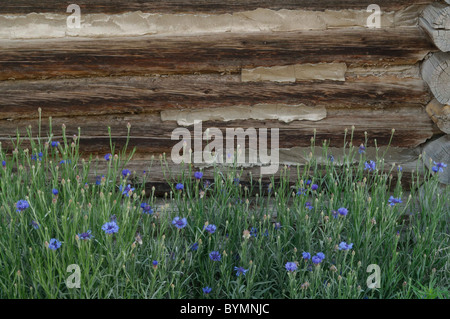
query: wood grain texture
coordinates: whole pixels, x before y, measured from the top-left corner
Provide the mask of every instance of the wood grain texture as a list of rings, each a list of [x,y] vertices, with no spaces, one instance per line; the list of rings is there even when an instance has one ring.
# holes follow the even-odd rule
[[[123,77],[28,81],[0,81],[0,119],[37,118],[37,108],[41,107],[46,116],[74,116],[79,115],[88,116],[106,114],[138,114],[171,109],[196,109],[240,105],[254,105],[260,103],[303,104],[309,106],[322,105],[328,107],[336,107],[353,109],[370,108],[424,107],[431,99],[425,84],[420,78],[363,77],[349,79],[345,82],[328,81],[287,83],[261,82],[253,82],[241,83],[239,75],[209,75],[189,76],[150,77]]]
[[[262,32],[243,34],[207,34],[200,36],[174,36],[170,37],[152,36],[94,39],[48,39],[20,41],[16,40],[0,41],[0,80],[17,79],[33,79],[59,77],[81,77],[160,74],[240,73],[241,69],[305,63],[336,62],[344,62],[348,65],[399,65],[414,64],[423,59],[428,52],[436,50],[432,42],[422,29],[413,27],[397,29],[367,29],[363,28],[333,29],[322,31],[278,32]]]
[[[368,0],[255,0],[169,0],[132,0],[128,1],[124,0],[77,0],[76,2],[80,7],[83,13],[119,13],[131,11],[137,11],[161,13],[228,13],[246,10],[253,10],[259,8],[264,8],[276,10],[280,9],[331,10],[356,9],[362,10],[367,8],[374,1]],[[68,5],[75,2],[71,1],[39,0],[41,1],[27,0],[2,0],[0,10],[0,14],[24,14],[34,12],[41,12],[64,13]],[[378,0],[376,3],[384,10],[394,10],[416,4],[429,4],[435,0]]]
[[[438,52],[433,54],[422,64],[421,71],[422,76],[424,80],[428,85],[435,98],[441,103],[446,105],[450,104],[450,52]]]

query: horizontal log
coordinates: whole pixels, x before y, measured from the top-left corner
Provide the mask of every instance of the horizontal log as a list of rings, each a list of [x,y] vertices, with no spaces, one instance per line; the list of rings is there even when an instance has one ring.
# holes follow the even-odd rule
[[[253,10],[258,8],[279,9],[332,10],[355,9],[364,9],[374,2],[370,0],[323,0],[319,1],[315,0],[229,0],[225,1],[217,0],[167,0],[157,1],[133,0],[129,1],[121,0],[77,0],[76,2],[80,7],[82,12],[91,13],[119,13],[131,11],[136,11],[164,13],[226,13],[245,10]],[[45,12],[58,13],[65,12],[68,5],[75,2],[71,1],[65,1],[43,0],[38,1],[30,0],[3,0],[1,6],[0,13],[5,14],[22,14],[34,12]],[[394,10],[416,4],[429,4],[435,0],[378,0],[377,3],[385,11]]]
[[[132,75],[213,73],[240,73],[242,69],[306,63],[335,62],[345,62],[348,66],[357,65],[412,65],[421,60],[431,51],[435,50],[433,43],[421,29],[420,28],[379,29],[354,28],[350,29],[331,29],[323,31],[277,32],[262,32],[243,34],[207,34],[200,36],[178,36],[166,37],[152,36],[92,39],[43,39],[22,41],[12,40],[0,40],[0,80],[63,77],[109,76]]]
[[[0,119],[37,118],[37,110],[40,106],[46,116],[65,116],[131,113],[136,114],[172,109],[194,109],[243,105],[249,106],[261,103],[304,104],[308,106],[316,106],[356,108],[424,107],[431,99],[425,84],[420,78],[364,77],[350,78],[344,82],[329,81],[285,83],[267,82],[251,82],[241,83],[239,75],[207,75],[189,76],[150,77],[123,77],[29,81],[0,81]]]
[[[392,134],[391,130],[396,129],[392,143],[393,146],[408,148],[416,147],[435,135],[441,133],[428,116],[424,109],[420,107],[402,107],[388,110],[357,109],[328,109],[326,118],[318,121],[293,121],[289,123],[285,123],[274,120],[261,121],[257,120],[238,120],[226,122],[220,121],[205,121],[201,124],[204,132],[208,127],[218,127],[225,136],[226,128],[279,128],[279,148],[309,147],[315,129],[318,146],[325,140],[330,140],[332,146],[339,147],[343,145],[345,130],[351,131],[351,127],[355,125],[354,142],[357,147],[365,141],[364,131],[368,134],[370,140],[368,145],[374,145],[374,138],[379,146],[388,145]],[[112,141],[120,148],[125,145],[127,132],[127,123],[131,123],[130,140],[130,147],[136,146],[139,153],[146,154],[170,153],[172,147],[180,141],[171,139],[172,130],[180,126],[174,121],[162,121],[158,113],[134,115],[114,115],[81,117],[61,117],[52,119],[54,140],[60,140],[62,124],[65,124],[68,137],[78,133],[78,126],[81,130],[81,150],[87,153],[104,154],[109,151],[109,140],[107,127],[111,127]],[[26,134],[26,127],[32,126],[33,136],[37,136],[38,122],[35,118],[9,121],[5,120],[0,120],[0,140],[3,146],[11,148],[10,138],[15,136],[17,128],[23,138]],[[44,120],[42,124],[42,136],[46,137],[49,127],[48,121]],[[193,125],[188,127],[193,137]],[[50,114],[44,113],[44,118]]]

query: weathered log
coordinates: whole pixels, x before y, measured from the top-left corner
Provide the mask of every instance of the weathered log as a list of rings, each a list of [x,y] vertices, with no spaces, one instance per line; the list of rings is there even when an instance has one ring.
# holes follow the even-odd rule
[[[419,24],[427,33],[433,41],[437,48],[444,52],[450,51],[450,6],[440,3],[434,3],[423,10],[422,15],[419,19]]]
[[[245,10],[253,10],[259,8],[265,8],[277,10],[282,9],[329,10],[360,9],[365,9],[374,2],[370,0],[323,0],[319,1],[315,0],[230,0],[226,1],[216,0],[169,0],[155,1],[133,0],[129,1],[121,0],[77,0],[76,2],[81,8],[82,12],[89,13],[119,13],[132,11],[136,11],[166,13],[227,13]],[[65,13],[67,6],[74,1],[41,0],[37,2],[33,0],[3,0],[0,13],[5,14],[21,14],[35,12]],[[435,0],[378,0],[377,3],[383,10],[387,11],[394,10],[417,4],[429,4]]]
[[[439,29],[450,30],[450,6],[443,4],[444,3],[435,2],[424,9],[421,15],[429,24],[433,29]]]
[[[402,107],[394,109],[327,109],[327,115],[324,119],[317,121],[293,121],[289,123],[285,123],[275,120],[236,120],[227,122],[219,121],[203,121],[202,126],[203,132],[209,127],[218,127],[225,136],[226,128],[279,128],[279,148],[308,147],[316,129],[316,142],[319,146],[325,140],[330,140],[332,146],[339,147],[343,145],[345,130],[350,134],[352,125],[355,125],[354,142],[357,147],[366,140],[364,132],[367,132],[369,140],[368,146],[374,145],[375,138],[378,146],[388,145],[392,134],[391,130],[396,129],[391,145],[398,147],[409,148],[416,147],[440,132],[421,107]],[[136,146],[141,154],[169,153],[178,140],[171,140],[171,131],[180,126],[174,121],[162,121],[158,113],[133,115],[108,115],[85,117],[61,117],[52,119],[54,140],[61,140],[61,126],[65,123],[67,135],[78,134],[78,127],[81,127],[81,150],[86,153],[103,154],[107,153],[109,149],[109,140],[107,126],[111,127],[112,141],[120,148],[125,145],[127,132],[127,123],[131,123],[130,140],[130,147]],[[0,137],[3,147],[12,148],[10,138],[14,138],[18,128],[22,137],[26,136],[26,128],[31,124],[34,138],[37,136],[38,123],[37,119],[8,120],[0,120]],[[42,124],[42,135],[48,140],[46,136],[49,129],[48,121],[44,120]],[[188,127],[193,138],[193,125]],[[43,113],[44,118],[49,113]]]
[[[85,39],[47,39],[20,41],[0,41],[0,80],[63,77],[110,76],[129,75],[213,73],[240,73],[241,69],[307,63],[334,62],[345,62],[348,66],[361,65],[412,65],[423,59],[434,47],[431,41],[423,31],[416,28],[384,29],[345,28],[320,31],[283,32],[262,32],[243,34],[207,34],[200,36],[180,36],[166,37],[150,36],[119,38]]]
[[[360,109],[369,108],[424,107],[431,99],[424,82],[419,78],[362,77],[349,79],[344,82],[331,81],[286,83],[264,82],[251,82],[241,83],[239,75],[186,75],[182,76],[154,77],[121,77],[53,80],[37,81],[0,81],[0,119],[36,118],[38,106],[42,108],[44,114],[55,116],[71,116],[80,115],[87,116],[105,114],[142,113],[173,109],[194,109],[245,105],[249,106],[261,103],[294,105],[302,103],[308,106],[319,106]]]
[[[421,72],[423,78],[428,85],[435,98],[442,104],[450,104],[450,53],[438,52],[433,54],[423,63]]]
[[[424,163],[431,171],[433,167],[436,167],[438,171],[439,181],[445,184],[450,184],[450,168],[448,165],[450,163],[450,135],[445,135],[436,140],[430,142],[426,144],[423,151],[424,153]],[[442,163],[447,164],[447,167],[446,168],[442,168],[442,172],[439,171],[439,167],[436,166],[436,163]]]
[[[440,130],[448,134],[450,134],[450,105],[444,105],[440,103],[435,99],[434,99],[427,105],[426,110],[428,114],[433,121],[438,126]]]

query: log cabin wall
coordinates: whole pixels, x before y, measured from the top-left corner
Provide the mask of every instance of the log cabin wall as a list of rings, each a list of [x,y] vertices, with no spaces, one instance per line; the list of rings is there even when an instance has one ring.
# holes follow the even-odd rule
[[[146,169],[151,157],[171,150],[178,141],[171,140],[171,132],[178,127],[186,127],[192,131],[194,119],[203,120],[203,128],[280,128],[280,162],[286,164],[305,163],[314,129],[318,145],[329,139],[332,152],[338,156],[345,132],[355,126],[354,146],[364,143],[366,131],[370,140],[367,146],[368,157],[374,154],[373,144],[384,147],[389,143],[392,129],[396,131],[386,163],[401,165],[406,173],[415,170],[418,156],[427,148],[434,159],[449,163],[449,60],[446,51],[449,31],[448,3],[431,0],[377,0],[381,10],[381,28],[368,28],[367,21],[372,12],[367,10],[373,0],[277,0],[121,1],[117,0],[65,1],[2,0],[0,7],[0,139],[3,148],[11,149],[10,137],[18,130],[23,137],[30,124],[36,134],[38,108],[42,108],[42,118],[52,116],[54,140],[60,138],[62,123],[70,136],[81,130],[81,148],[84,153],[102,156],[109,151],[108,125],[118,149],[125,144],[128,123],[132,124],[130,146],[139,148],[128,168],[139,172]],[[67,8],[72,2],[80,6],[80,28],[69,28]],[[154,182],[162,182],[162,173],[156,170],[152,176]],[[257,167],[249,167],[245,173],[259,174]],[[447,184],[450,179],[448,175],[441,180]],[[44,119],[42,130],[49,128]]]

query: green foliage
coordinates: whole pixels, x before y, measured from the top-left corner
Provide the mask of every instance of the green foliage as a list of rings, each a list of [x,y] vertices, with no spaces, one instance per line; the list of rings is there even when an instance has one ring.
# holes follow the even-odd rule
[[[23,147],[19,136],[15,139],[13,151],[0,148],[0,161],[6,161],[5,167],[0,167],[0,298],[448,298],[448,250],[449,188],[441,189],[436,175],[426,169],[421,161],[412,177],[413,185],[409,195],[401,186],[402,172],[392,167],[386,169],[383,155],[368,159],[352,146],[352,137],[345,143],[340,159],[318,162],[312,155],[304,166],[282,167],[276,180],[272,176],[270,184],[251,177],[247,184],[237,180],[243,172],[237,167],[214,167],[214,178],[197,180],[193,178],[192,167],[187,165],[180,175],[167,171],[168,163],[163,157],[160,162],[172,191],[163,198],[155,198],[155,189],[145,192],[145,186],[152,173],[152,162],[144,174],[133,173],[125,178],[121,173],[135,152],[126,149],[116,152],[111,142],[112,159],[81,159],[79,151],[80,132],[73,142],[68,140],[63,127],[63,136],[56,147],[52,146],[53,137],[51,129],[45,141],[32,139],[29,129],[29,150]],[[370,289],[367,285],[367,266],[377,264],[381,270],[380,288]],[[67,288],[66,279],[72,274],[66,271],[70,264],[77,264],[81,269],[80,288]],[[117,234],[105,234],[101,228],[114,214],[120,228]],[[323,252],[327,257],[317,266],[302,258],[302,252],[316,253]],[[171,222],[175,216],[187,219],[187,227],[178,230]],[[53,237],[62,243],[61,248],[52,251],[46,245]],[[15,204],[20,200],[28,200],[30,207],[18,213]],[[374,171],[365,170],[364,163],[372,159],[378,168]],[[222,261],[210,261],[210,251],[220,251]],[[297,262],[298,268],[294,273],[285,269],[286,262]],[[78,235],[89,230],[95,236],[90,240],[81,240]],[[351,250],[339,250],[338,245],[343,241],[354,244]],[[144,214],[140,203],[145,203],[153,207],[153,214]],[[211,235],[204,229],[205,223],[217,225],[217,230]],[[249,269],[245,275],[236,276],[235,266]],[[402,199],[402,203],[389,206],[389,196]],[[346,216],[333,213],[341,207],[349,209]],[[135,190],[124,194],[120,187],[125,188],[129,183]],[[328,148],[324,143],[322,159],[328,159]],[[210,295],[203,295],[202,287],[212,287]],[[175,190],[176,183],[184,183],[184,191]],[[319,188],[314,191],[306,183],[308,179]],[[297,190],[306,188],[305,195],[298,195]],[[39,228],[32,227],[31,222],[38,222]],[[397,175],[397,183],[393,182],[392,175]],[[197,251],[190,247],[198,242]],[[58,189],[58,195],[52,194],[52,189]],[[100,173],[100,166],[107,169]]]

